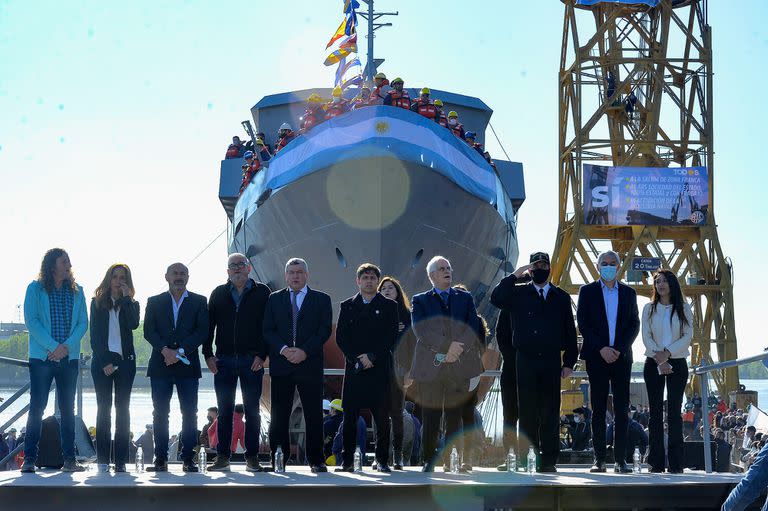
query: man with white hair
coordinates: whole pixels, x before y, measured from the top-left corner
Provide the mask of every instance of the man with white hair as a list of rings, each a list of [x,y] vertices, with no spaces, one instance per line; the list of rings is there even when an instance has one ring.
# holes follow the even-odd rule
[[[436,463],[442,458],[444,469],[449,470],[445,454],[450,453],[460,428],[462,406],[469,397],[469,379],[477,370],[480,363],[478,339],[475,334],[478,320],[472,294],[452,287],[453,268],[445,257],[435,256],[428,264],[426,269],[433,288],[423,293],[415,295],[412,300],[412,326],[418,340],[411,370],[411,376],[417,386],[417,399],[421,402],[423,419],[422,438],[424,463],[423,472],[432,472]],[[442,453],[437,452],[442,413],[445,413],[445,446]]]
[[[305,421],[306,433],[306,456],[312,472],[327,472],[323,454],[323,345],[331,336],[332,310],[330,297],[326,294],[309,288],[307,284],[309,275],[306,261],[300,258],[290,258],[285,266],[285,276],[287,287],[270,295],[264,310],[263,331],[270,362],[271,392],[271,419],[269,437],[273,463],[276,450],[279,446],[287,459],[290,452],[289,422],[293,408],[294,394],[298,390]]]
[[[632,469],[625,463],[628,435],[628,418],[631,369],[633,361],[632,344],[639,332],[640,325],[636,292],[630,287],[620,282],[617,277],[621,262],[617,252],[605,251],[598,256],[597,269],[601,278],[580,288],[577,309],[578,326],[583,339],[580,358],[585,361],[590,384],[590,399],[593,411],[592,425],[595,460],[590,472],[605,472],[606,442],[606,412],[609,388],[612,392],[615,422],[614,427],[614,441],[615,473],[631,473]]]

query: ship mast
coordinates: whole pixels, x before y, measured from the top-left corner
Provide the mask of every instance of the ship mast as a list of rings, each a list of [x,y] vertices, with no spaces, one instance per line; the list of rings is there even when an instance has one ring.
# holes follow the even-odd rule
[[[374,0],[362,0],[367,6],[367,13],[359,12],[358,14],[366,20],[368,25],[367,37],[368,41],[367,56],[366,66],[363,73],[365,81],[372,82],[378,66],[384,62],[384,59],[374,59],[374,43],[375,31],[382,27],[392,26],[392,23],[378,23],[377,20],[384,16],[397,16],[399,12],[393,12],[378,13],[374,12]]]

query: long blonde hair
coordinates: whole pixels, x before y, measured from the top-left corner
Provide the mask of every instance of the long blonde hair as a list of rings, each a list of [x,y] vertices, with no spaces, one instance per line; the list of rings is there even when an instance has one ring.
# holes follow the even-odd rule
[[[129,295],[132,299],[135,294],[130,268],[125,263],[115,263],[109,267],[102,281],[96,289],[94,293],[94,298],[98,307],[107,310],[111,309],[113,306],[111,298],[111,282],[114,272],[119,269],[124,269],[126,276],[126,284],[129,288]]]

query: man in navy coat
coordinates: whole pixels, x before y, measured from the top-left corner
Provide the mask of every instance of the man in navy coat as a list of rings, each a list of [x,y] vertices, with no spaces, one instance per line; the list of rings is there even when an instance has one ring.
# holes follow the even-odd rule
[[[301,400],[306,430],[306,456],[312,472],[327,472],[323,454],[323,418],[322,411],[323,389],[323,345],[330,338],[332,323],[332,307],[330,298],[327,294],[311,289],[307,285],[309,274],[306,260],[293,258],[286,263],[285,272],[287,287],[270,295],[264,311],[263,332],[269,355],[271,386],[271,420],[269,434],[270,447],[274,466],[274,455],[279,445],[287,460],[290,451],[289,424],[296,389]]]
[[[168,267],[165,277],[170,291],[148,298],[144,325],[144,337],[152,346],[147,375],[150,379],[153,404],[153,420],[155,460],[153,467],[148,467],[147,471],[167,472],[170,403],[174,385],[177,391],[182,415],[182,449],[183,471],[196,473],[198,469],[193,459],[197,438],[197,413],[199,380],[201,371],[198,349],[208,335],[209,324],[206,297],[187,291],[189,275],[187,267],[181,263],[174,263]]]
[[[478,318],[472,294],[452,287],[453,268],[445,257],[436,256],[427,264],[427,272],[433,288],[423,293],[415,295],[412,300],[412,327],[418,340],[410,373],[417,387],[417,398],[422,406],[422,439],[424,463],[423,472],[431,472],[440,458],[444,463],[444,469],[448,468],[445,454],[450,453],[460,429],[462,404],[469,398],[469,379],[483,370],[480,358],[480,345],[476,335]],[[445,413],[446,433],[445,449],[440,457],[437,449],[442,413]]]

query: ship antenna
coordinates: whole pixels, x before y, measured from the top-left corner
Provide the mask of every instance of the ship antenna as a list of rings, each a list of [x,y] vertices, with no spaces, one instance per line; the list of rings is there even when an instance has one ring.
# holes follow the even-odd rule
[[[382,27],[392,26],[392,23],[379,23],[376,21],[385,16],[397,16],[399,12],[390,12],[378,13],[374,12],[374,0],[361,0],[368,6],[367,13],[359,12],[358,14],[367,21],[368,27],[367,36],[368,42],[366,66],[363,73],[364,79],[368,82],[372,82],[373,78],[377,71],[378,66],[384,62],[384,59],[374,59],[374,43],[375,31]]]

